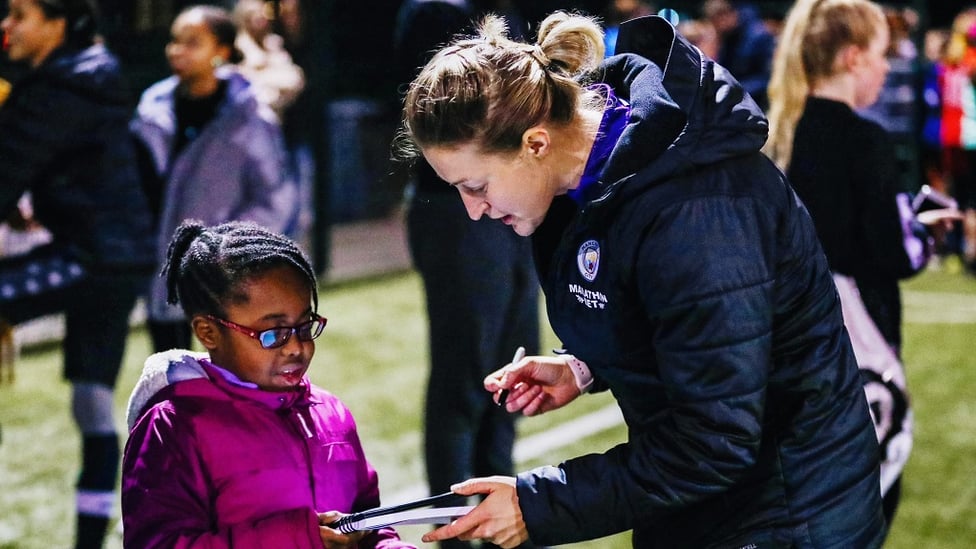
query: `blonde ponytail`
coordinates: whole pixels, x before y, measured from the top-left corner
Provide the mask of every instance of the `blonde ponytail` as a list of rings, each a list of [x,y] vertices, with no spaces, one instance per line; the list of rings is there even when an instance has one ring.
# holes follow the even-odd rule
[[[544,19],[539,28],[537,42],[548,59],[557,67],[571,75],[576,75],[590,71],[596,68],[604,57],[605,51],[602,29],[594,19],[579,15],[571,15],[565,12],[555,12]]]
[[[809,90],[806,72],[803,67],[802,48],[812,11],[821,0],[798,0],[789,12],[785,24],[774,53],[772,71],[768,91],[770,106],[768,116],[770,128],[769,137],[763,150],[784,172],[788,167],[791,159],[795,127],[801,115]]]
[[[811,89],[824,79],[834,75],[836,67],[834,62],[838,53],[844,48],[851,45],[866,49],[877,35],[879,29],[888,24],[881,7],[868,0],[798,0],[789,13],[773,57],[773,68],[768,91],[770,102],[769,114],[770,134],[763,151],[784,171],[788,168],[791,160],[796,125],[800,118]]]

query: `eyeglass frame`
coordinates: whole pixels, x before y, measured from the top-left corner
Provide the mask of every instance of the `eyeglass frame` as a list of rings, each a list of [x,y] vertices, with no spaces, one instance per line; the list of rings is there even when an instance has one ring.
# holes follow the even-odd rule
[[[287,344],[293,335],[298,337],[299,341],[312,341],[319,336],[327,325],[327,318],[316,313],[311,313],[311,317],[308,321],[292,326],[280,326],[263,330],[256,330],[213,315],[205,315],[205,317],[233,330],[248,336],[257,341],[262,349],[270,350],[279,348]],[[274,332],[279,330],[289,330],[288,334],[278,344],[270,346],[265,346],[261,340],[261,335],[268,332]],[[306,325],[309,325],[317,321],[320,322],[320,328],[313,334],[307,340],[298,335],[300,328]]]

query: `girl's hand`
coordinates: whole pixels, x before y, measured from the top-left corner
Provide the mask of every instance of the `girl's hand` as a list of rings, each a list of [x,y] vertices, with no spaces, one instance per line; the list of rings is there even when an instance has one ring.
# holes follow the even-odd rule
[[[360,540],[365,536],[367,532],[355,532],[348,534],[344,534],[328,526],[346,515],[337,511],[330,511],[318,514],[320,529],[320,534],[323,544],[326,549],[355,549]]]
[[[509,393],[505,405],[506,410],[513,413],[519,411],[528,416],[536,415],[557,409],[569,403],[581,394],[568,363],[569,357],[564,355],[555,357],[541,356],[525,357],[516,364],[509,365],[494,372],[484,379],[484,386],[487,391],[495,394],[496,403],[502,389],[508,389]]]
[[[429,532],[422,537],[422,541],[426,543],[454,538],[462,540],[482,539],[506,549],[515,547],[529,540],[527,531],[518,502],[515,477],[494,476],[492,477],[472,479],[451,487],[453,492],[464,495],[489,494],[482,502],[466,515],[457,519],[450,524]]]

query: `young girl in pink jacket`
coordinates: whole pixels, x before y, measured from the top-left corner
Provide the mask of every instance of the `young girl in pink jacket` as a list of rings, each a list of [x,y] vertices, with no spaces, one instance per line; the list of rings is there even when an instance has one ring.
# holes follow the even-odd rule
[[[351,413],[335,396],[311,384],[306,374],[315,349],[314,340],[322,332],[327,320],[317,313],[316,279],[307,258],[292,241],[250,223],[232,222],[209,228],[193,221],[184,223],[175,231],[163,272],[171,303],[181,303],[194,333],[208,353],[175,350],[151,356],[129,402],[129,437],[123,459],[122,508],[125,547],[342,548],[410,548],[391,527],[345,535],[327,525],[344,515],[380,505],[377,475],[365,457]]]

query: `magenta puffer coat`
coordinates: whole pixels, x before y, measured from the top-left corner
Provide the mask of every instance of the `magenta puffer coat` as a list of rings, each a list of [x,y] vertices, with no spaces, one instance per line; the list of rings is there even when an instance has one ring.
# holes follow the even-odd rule
[[[147,401],[132,428],[125,448],[122,488],[122,507],[125,547],[141,548],[322,548],[316,512],[335,510],[347,513],[368,509],[380,505],[377,475],[365,458],[352,414],[335,396],[306,382],[306,391],[278,393],[240,386],[228,381],[209,362],[185,357],[182,364],[204,375],[165,385]],[[402,549],[415,547],[400,540],[392,527],[370,533],[359,543],[360,548]]]

